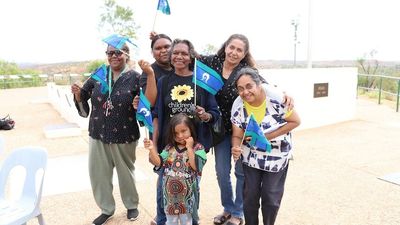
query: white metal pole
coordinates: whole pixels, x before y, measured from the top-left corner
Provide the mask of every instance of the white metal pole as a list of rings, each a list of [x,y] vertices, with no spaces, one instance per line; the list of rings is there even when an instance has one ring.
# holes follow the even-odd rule
[[[312,68],[312,19],[313,9],[312,11],[313,5],[313,0],[308,0],[309,7],[308,12],[308,38],[307,60],[307,68]]]

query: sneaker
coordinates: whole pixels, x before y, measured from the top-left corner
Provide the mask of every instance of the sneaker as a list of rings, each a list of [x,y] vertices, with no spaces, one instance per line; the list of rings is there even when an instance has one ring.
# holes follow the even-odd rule
[[[128,209],[127,212],[127,218],[132,221],[136,220],[138,217],[139,213],[138,209]]]
[[[106,223],[106,222],[113,216],[111,215],[102,214],[96,218],[92,223],[94,225],[102,225]]]

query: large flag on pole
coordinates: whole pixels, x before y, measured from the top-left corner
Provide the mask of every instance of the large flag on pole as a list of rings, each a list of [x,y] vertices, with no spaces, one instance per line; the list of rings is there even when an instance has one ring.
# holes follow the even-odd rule
[[[168,0],[159,0],[157,8],[157,10],[159,10],[163,13],[167,15],[170,15],[171,14],[170,10],[170,6],[169,5]]]
[[[214,95],[221,89],[224,84],[220,75],[215,71],[206,65],[201,62],[197,60],[195,62],[195,66],[193,80],[192,82]]]
[[[136,117],[138,121],[142,121],[151,133],[153,132],[153,125],[152,121],[151,110],[150,109],[151,105],[149,101],[144,94],[141,88],[140,91],[139,102],[137,110]]]
[[[105,64],[104,64],[98,68],[91,76],[94,79],[99,82],[100,82],[101,89],[101,93],[104,94],[108,92],[109,88],[107,82],[107,68]]]
[[[257,150],[267,152],[271,152],[271,145],[270,143],[264,135],[261,129],[255,119],[253,114],[251,114],[248,124],[245,131],[245,136],[250,136],[251,138],[250,145],[256,147]]]

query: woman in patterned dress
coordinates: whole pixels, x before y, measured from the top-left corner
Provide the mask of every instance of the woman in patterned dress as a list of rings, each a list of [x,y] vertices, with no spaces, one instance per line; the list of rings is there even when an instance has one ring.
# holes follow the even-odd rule
[[[258,214],[260,206],[260,198],[261,198],[263,221],[263,225],[273,225],[275,221],[283,194],[285,181],[288,168],[288,162],[291,156],[292,150],[291,131],[300,124],[300,118],[294,110],[289,110],[282,104],[283,98],[283,94],[277,97],[277,95],[271,96],[263,84],[257,71],[250,68],[244,68],[240,70],[235,78],[235,85],[238,91],[239,96],[233,104],[231,113],[232,131],[232,154],[235,160],[241,159],[245,178],[244,185],[243,202],[244,214],[246,225],[259,225]],[[251,138],[244,137],[245,132],[249,119],[250,115],[253,115],[262,132],[270,143],[272,148],[270,152],[265,149],[261,149],[250,144]]]

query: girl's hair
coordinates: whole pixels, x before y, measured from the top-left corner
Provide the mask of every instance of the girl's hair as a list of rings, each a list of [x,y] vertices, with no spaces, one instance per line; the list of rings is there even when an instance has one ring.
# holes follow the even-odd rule
[[[154,36],[151,41],[151,49],[153,49],[153,47],[156,41],[158,41],[160,39],[166,39],[170,41],[171,43],[172,41],[172,39],[168,36],[165,34],[158,34]]]
[[[237,88],[237,83],[239,79],[240,78],[245,75],[247,75],[251,77],[251,78],[256,84],[258,87],[261,83],[265,83],[264,82],[261,76],[256,69],[248,67],[243,67],[243,68],[239,70],[234,79],[234,83],[236,88]]]
[[[225,48],[230,44],[232,40],[237,39],[242,41],[245,45],[245,50],[244,48],[245,53],[245,57],[241,60],[241,63],[244,63],[251,67],[255,68],[257,66],[256,65],[255,61],[250,52],[250,47],[248,38],[245,35],[241,34],[232,34],[223,44],[219,50],[218,49],[217,56],[218,56],[225,59],[226,55],[225,54]]]
[[[195,58],[198,58],[199,56],[199,55],[195,50],[193,45],[189,40],[183,39],[175,39],[172,43],[170,52],[169,53],[169,58],[171,59],[172,54],[174,47],[178,44],[182,43],[188,46],[189,53],[191,61],[189,65],[189,70],[191,71],[195,70],[194,69]]]
[[[192,119],[189,118],[187,114],[183,113],[178,113],[171,118],[169,122],[169,128],[168,126],[167,131],[166,138],[167,144],[174,146],[175,144],[175,127],[178,125],[184,123],[189,129],[195,144],[197,141],[197,137],[195,127],[193,122]]]

